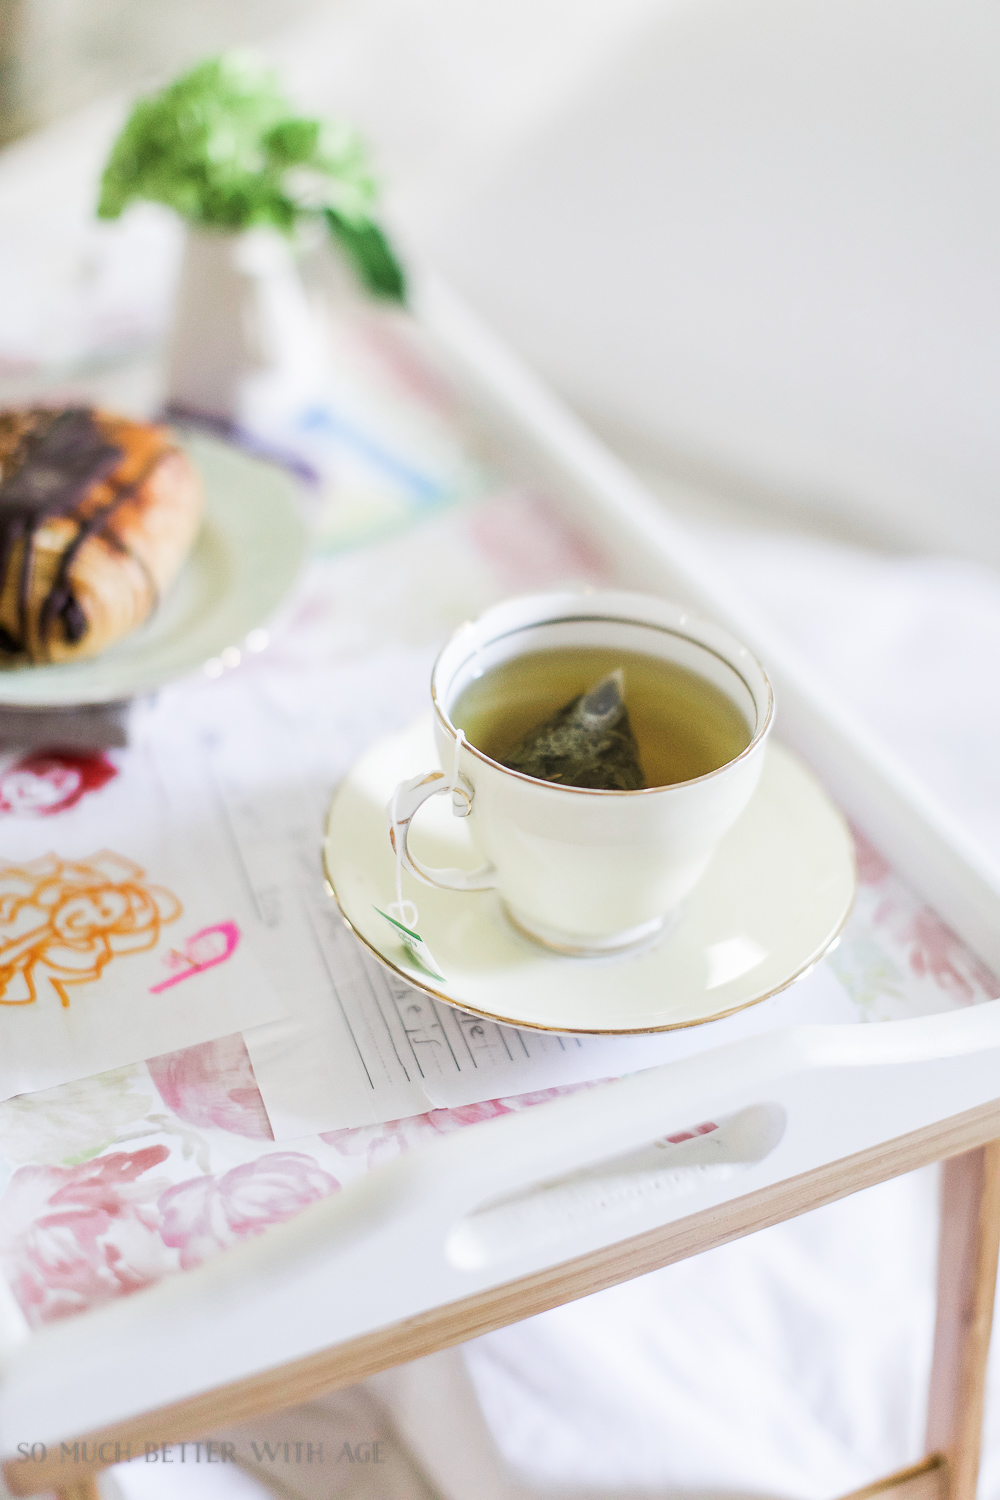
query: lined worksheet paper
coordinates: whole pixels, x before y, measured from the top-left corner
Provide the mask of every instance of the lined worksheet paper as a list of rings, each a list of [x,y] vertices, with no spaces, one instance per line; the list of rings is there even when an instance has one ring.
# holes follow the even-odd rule
[[[406,1117],[435,1107],[454,1107],[620,1075],[764,1029],[798,1020],[853,1021],[855,1013],[842,989],[823,968],[786,994],[717,1023],[654,1036],[619,1037],[567,1036],[498,1025],[436,1001],[384,969],[349,932],[321,877],[320,844],[325,813],[336,782],[378,735],[400,729],[420,708],[430,664],[423,651],[399,649],[322,674],[322,691],[283,698],[272,673],[242,673],[189,701],[173,722],[184,743],[173,744],[169,729],[157,736],[160,771],[167,782],[198,778],[198,796],[212,804],[264,936],[256,949],[283,1004],[284,1016],[244,1032],[254,1071],[277,1140]]]

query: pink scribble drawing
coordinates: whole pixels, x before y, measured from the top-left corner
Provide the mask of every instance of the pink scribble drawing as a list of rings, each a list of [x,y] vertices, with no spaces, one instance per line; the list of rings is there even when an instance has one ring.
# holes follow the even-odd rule
[[[238,925],[231,919],[204,928],[187,939],[181,950],[171,950],[165,961],[170,967],[179,971],[154,986],[150,986],[150,993],[157,994],[181,982],[224,962],[232,955],[239,943],[241,934]]]

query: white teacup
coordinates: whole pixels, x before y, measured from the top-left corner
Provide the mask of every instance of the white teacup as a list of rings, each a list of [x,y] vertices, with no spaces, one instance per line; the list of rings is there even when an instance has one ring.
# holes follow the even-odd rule
[[[525,596],[506,601],[459,629],[442,649],[430,676],[436,739],[442,767],[400,784],[389,807],[390,834],[406,869],[426,884],[459,892],[496,888],[512,921],[530,937],[557,951],[578,955],[617,952],[651,941],[706,869],[716,846],[748,803],[762,770],[764,746],[773,718],[773,693],[763,668],[750,651],[725,630],[673,603],[633,593],[603,591]],[[630,791],[597,790],[550,783],[505,767],[459,736],[450,712],[471,680],[499,664],[538,651],[581,646],[612,648],[663,658],[697,673],[723,692],[744,716],[750,737],[747,748],[719,769],[685,782]],[[450,791],[455,815],[467,817],[473,844],[487,863],[471,872],[427,868],[406,847],[410,820],[427,797]]]

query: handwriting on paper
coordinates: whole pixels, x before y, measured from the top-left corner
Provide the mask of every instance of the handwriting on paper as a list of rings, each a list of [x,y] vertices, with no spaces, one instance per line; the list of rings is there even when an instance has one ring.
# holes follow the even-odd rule
[[[171,950],[164,961],[177,972],[149,989],[151,994],[158,994],[171,987],[227,960],[235,950],[240,940],[240,929],[234,921],[228,920],[201,929],[187,940],[181,949]]]
[[[146,883],[145,872],[131,860],[109,851],[102,851],[81,861],[67,861],[52,853],[22,865],[0,865],[0,1005],[27,1005],[37,1001],[39,980],[47,980],[65,1008],[70,1004],[68,987],[96,981],[113,959],[153,948],[158,942],[163,924],[176,920],[184,910],[178,898],[165,888]]]

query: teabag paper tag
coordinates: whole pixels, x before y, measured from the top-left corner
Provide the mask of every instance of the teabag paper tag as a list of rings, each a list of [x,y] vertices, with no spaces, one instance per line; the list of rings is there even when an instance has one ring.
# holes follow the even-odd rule
[[[378,907],[374,908],[393,929],[397,938],[410,953],[418,964],[433,977],[443,981],[445,976],[441,972],[429,949],[419,933]]]
[[[623,694],[624,674],[620,669],[600,681],[586,693],[575,698],[546,721],[528,732],[503,758],[502,765],[542,780],[586,788],[625,791],[641,789],[646,785]]]

